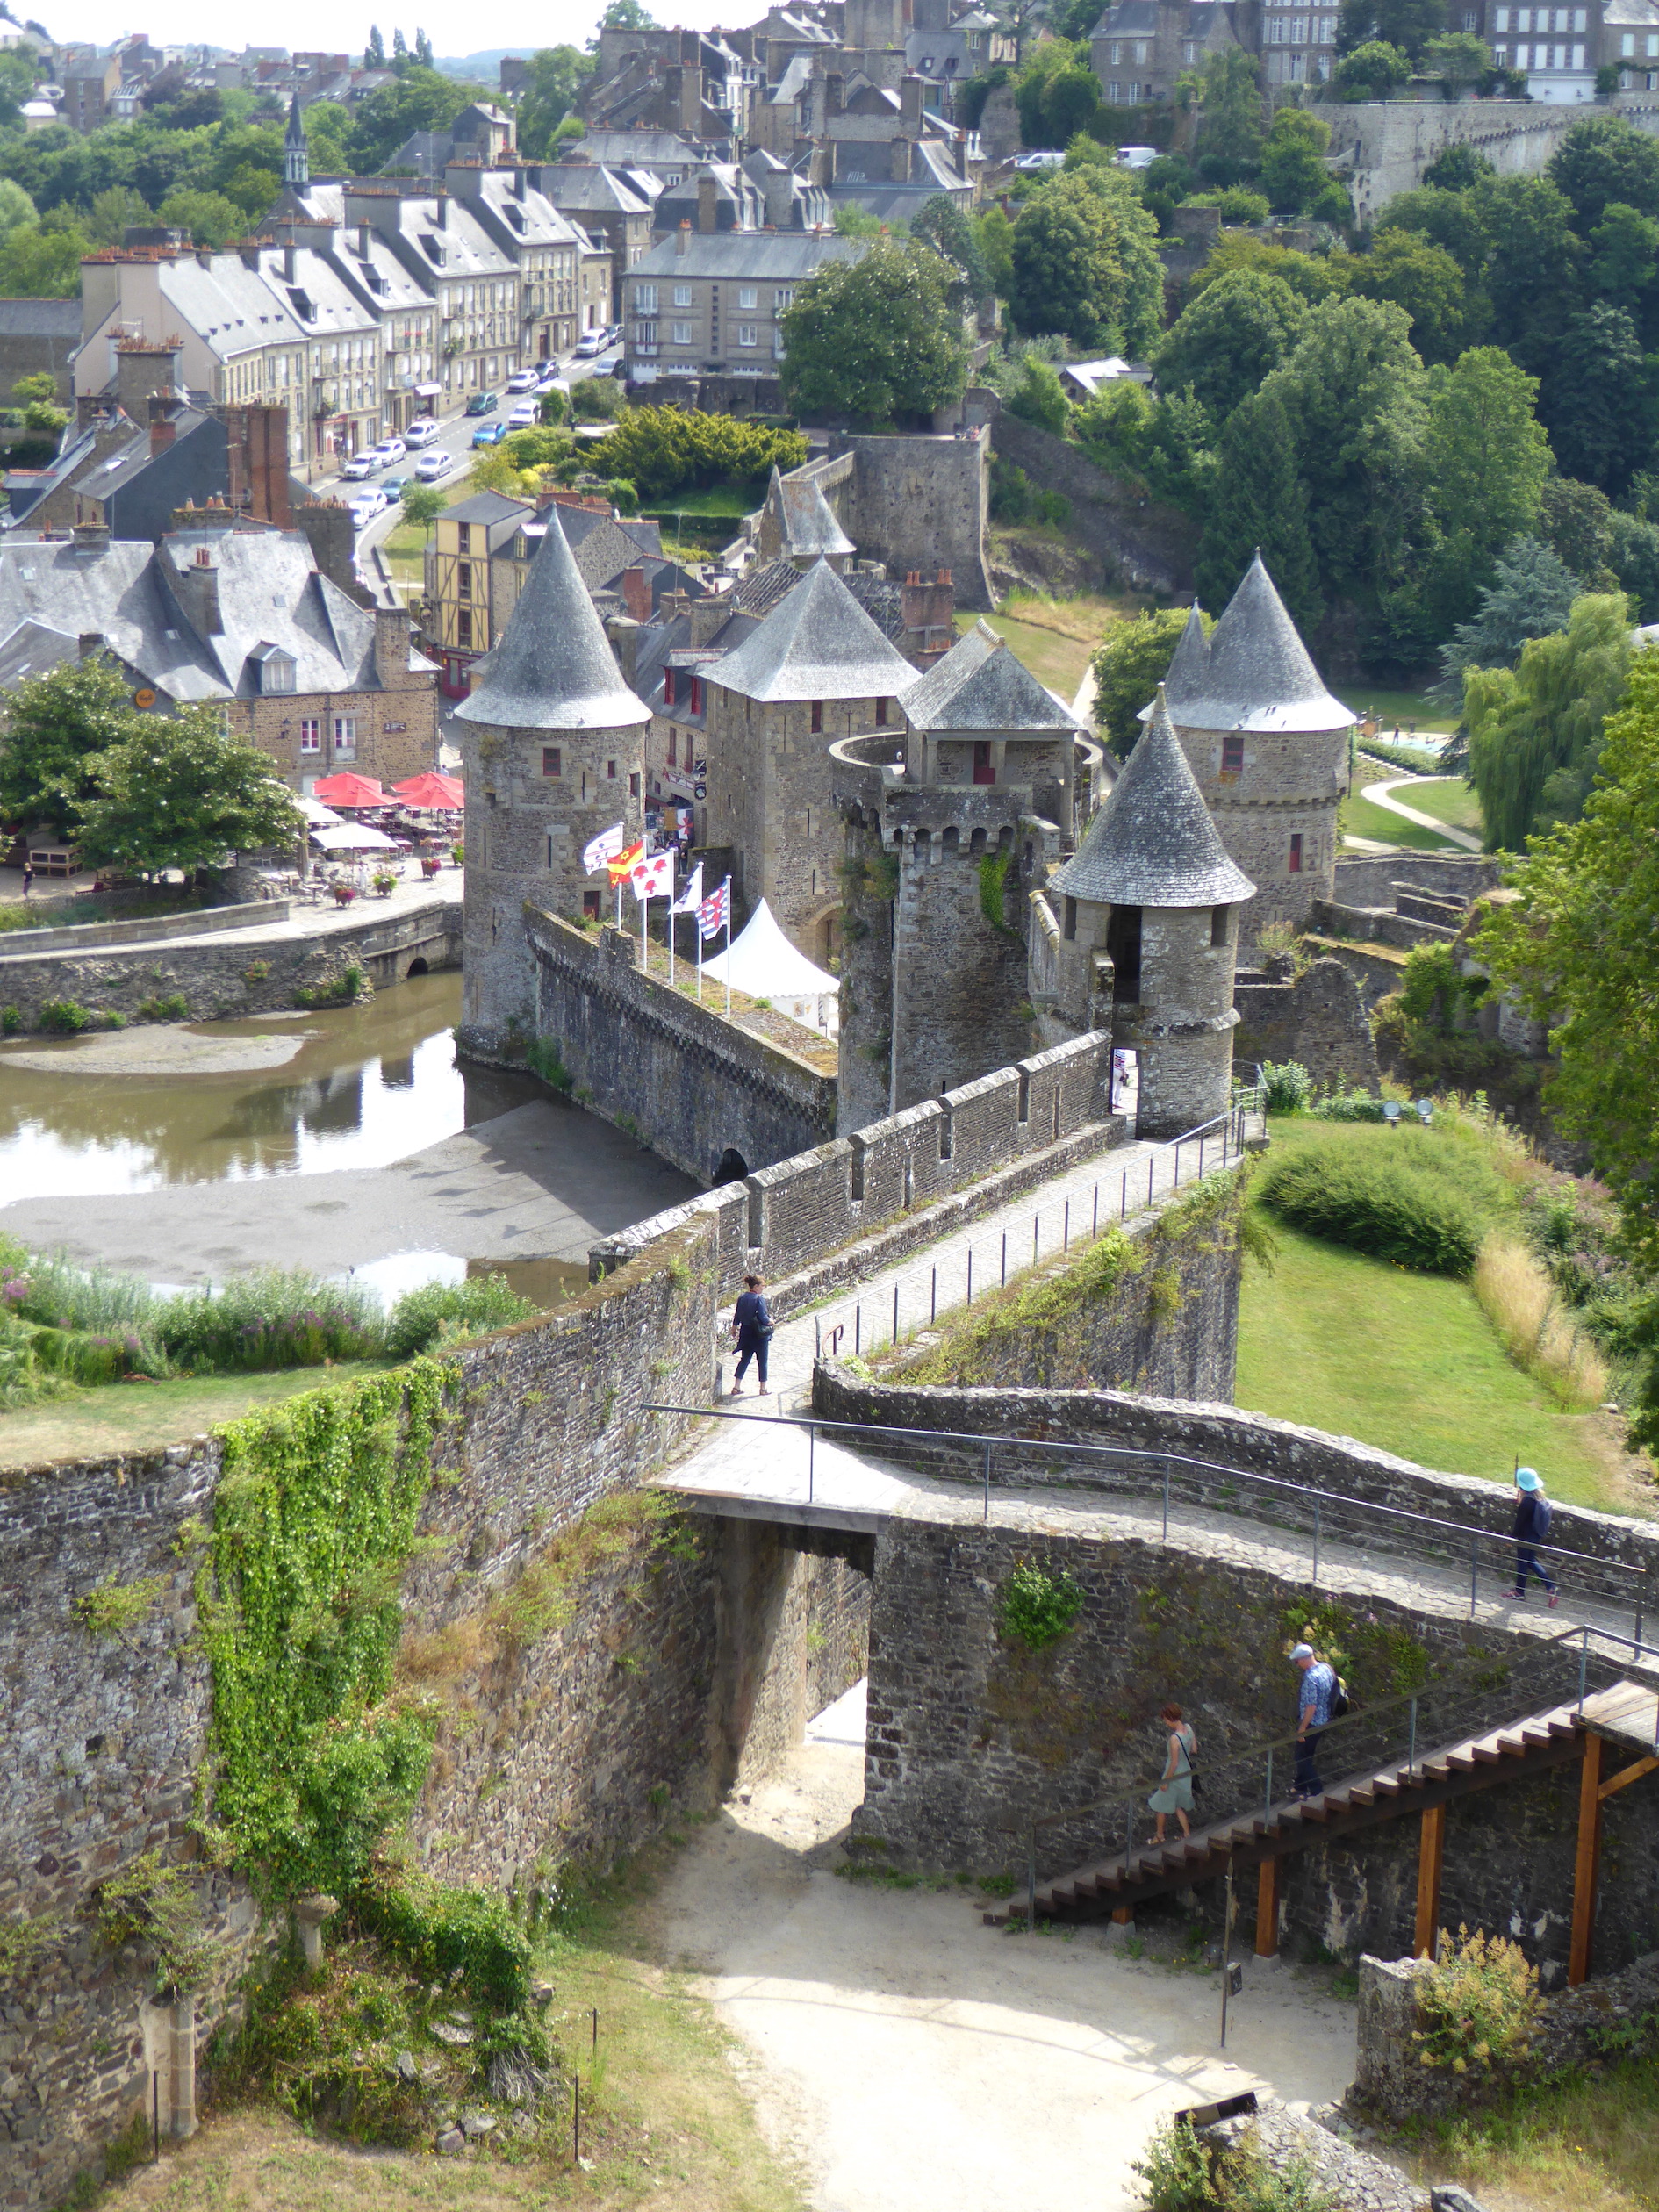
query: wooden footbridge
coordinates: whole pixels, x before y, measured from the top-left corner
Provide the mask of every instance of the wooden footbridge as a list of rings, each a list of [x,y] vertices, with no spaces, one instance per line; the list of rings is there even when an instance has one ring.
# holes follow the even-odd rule
[[[1659,1768],[1659,1694],[1638,1680],[1621,1679],[1573,1701],[1530,1713],[1496,1728],[1354,1774],[1308,1798],[1266,1801],[1259,1812],[1239,1813],[1159,1845],[1135,1849],[1035,1883],[1035,1913],[1057,1921],[1110,1918],[1127,1923],[1135,1903],[1233,1871],[1258,1869],[1257,1956],[1272,1957],[1278,1950],[1280,1870],[1289,1853],[1394,1820],[1414,1816],[1419,1822],[1415,1952],[1432,1953],[1438,1931],[1446,1806],[1458,1798],[1565,1765],[1579,1769],[1577,1835],[1569,1981],[1578,1985],[1591,1971],[1602,1807],[1607,1799]],[[1032,1917],[1030,1885],[990,1920]]]

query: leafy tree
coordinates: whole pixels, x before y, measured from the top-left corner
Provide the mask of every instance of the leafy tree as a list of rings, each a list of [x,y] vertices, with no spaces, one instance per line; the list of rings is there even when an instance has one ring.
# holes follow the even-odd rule
[[[1304,213],[1320,198],[1332,181],[1324,158],[1331,139],[1331,126],[1308,110],[1285,106],[1276,113],[1260,161],[1260,183],[1275,212],[1295,215]]]
[[[1540,492],[1537,533],[1586,588],[1592,588],[1605,565],[1608,549],[1612,506],[1604,492],[1592,485],[1554,475],[1546,481]]]
[[[32,404],[51,404],[56,398],[57,380],[50,371],[32,372],[18,378],[11,388],[12,399],[18,405],[25,407]]]
[[[1347,278],[1351,296],[1395,302],[1410,315],[1412,343],[1422,359],[1430,363],[1451,362],[1462,348],[1468,312],[1462,270],[1452,255],[1409,231],[1396,230],[1379,233],[1371,254],[1354,258]]]
[[[104,751],[129,735],[137,716],[118,669],[109,658],[99,654],[78,663],[65,663],[40,677],[26,679],[9,697],[0,758],[0,819],[27,829],[46,821],[60,840],[72,835],[82,808],[97,788],[94,762]]]
[[[1339,54],[1348,55],[1368,41],[1381,41],[1404,49],[1414,66],[1427,42],[1444,30],[1446,22],[1445,0],[1342,0],[1338,25],[1337,45]]]
[[[386,58],[383,38],[378,26],[371,25],[363,65],[366,70],[377,70],[385,68]]]
[[[1493,312],[1493,335],[1497,341],[1526,355],[1534,340],[1548,343],[1559,326],[1562,302],[1576,298],[1583,249],[1571,227],[1571,205],[1548,178],[1510,176],[1484,180],[1468,194],[1470,212],[1478,222],[1488,243],[1483,279]]]
[[[466,105],[491,100],[489,90],[411,63],[399,73],[396,82],[371,94],[356,110],[348,148],[352,167],[358,175],[372,174],[415,132],[444,132]]]
[[[1446,148],[1423,172],[1424,185],[1450,192],[1462,192],[1497,171],[1491,162],[1467,143],[1454,143]]]
[[[281,179],[278,172],[259,168],[249,162],[238,166],[225,181],[224,192],[242,212],[249,222],[256,221],[274,203],[281,189]]]
[[[1404,48],[1389,41],[1370,40],[1345,54],[1333,72],[1332,83],[1339,97],[1352,103],[1388,100],[1403,87],[1411,75],[1411,59]]]
[[[180,189],[169,193],[158,210],[160,222],[185,233],[192,244],[217,250],[246,235],[249,225],[246,211],[225,195],[202,190]]]
[[[349,162],[347,150],[355,118],[346,108],[333,101],[317,101],[302,110],[302,121],[306,138],[309,162],[313,176],[343,175],[348,171]]]
[[[1081,169],[1061,173],[1028,204],[1016,226],[1012,248],[1014,305],[1016,320],[1024,331],[1061,333],[1088,351],[1138,353],[1149,345],[1161,322],[1162,268],[1156,254],[1155,223],[1125,177]]]
[[[1250,55],[1236,47],[1206,57],[1199,74],[1196,147],[1199,172],[1210,183],[1226,184],[1240,182],[1253,175],[1260,158],[1264,138],[1259,63]]]
[[[706,488],[722,482],[762,480],[774,466],[786,472],[805,463],[808,448],[799,433],[727,415],[689,412],[671,406],[632,406],[624,410],[606,438],[591,444],[583,458],[600,473],[631,480],[649,499],[663,499],[686,487]],[[550,429],[519,434],[504,442],[520,466],[554,463],[571,453],[570,434]]]
[[[1340,296],[1346,289],[1345,271],[1347,255],[1314,256],[1252,237],[1235,234],[1223,236],[1189,281],[1186,292],[1189,302],[1227,276],[1247,272],[1282,279],[1294,293],[1310,304]]]
[[[1578,818],[1599,760],[1605,720],[1618,707],[1627,685],[1631,653],[1629,611],[1623,593],[1591,594],[1576,600],[1565,630],[1526,642],[1518,670],[1468,667],[1464,672],[1464,713],[1469,730],[1469,776],[1481,800],[1488,849],[1519,852],[1533,832]]]
[[[1018,418],[1057,435],[1063,435],[1071,413],[1070,406],[1055,368],[1038,356],[1028,352],[1022,363],[1019,377],[1008,391],[1004,403],[1009,411]]]
[[[992,205],[973,221],[974,236],[987,271],[990,290],[999,298],[1006,299],[1011,292],[1013,279],[1013,248],[1014,225],[1001,207]]]
[[[923,247],[879,241],[859,261],[829,264],[800,287],[781,324],[786,349],[780,373],[787,406],[796,413],[835,413],[868,423],[888,423],[901,416],[929,415],[959,398],[965,387],[968,361],[959,318],[949,312],[950,269],[936,255]]]
[[[1296,439],[1299,472],[1309,502],[1310,525],[1327,595],[1363,596],[1397,576],[1421,513],[1420,452],[1426,419],[1426,373],[1410,344],[1406,314],[1394,304],[1357,298],[1327,301],[1311,310],[1294,351],[1263,386],[1283,400]]]
[[[1469,284],[1478,283],[1485,265],[1490,242],[1469,192],[1425,186],[1396,197],[1378,215],[1375,232],[1377,241],[1394,231],[1418,236],[1450,253],[1459,264]]]
[[[73,224],[49,226],[21,224],[0,240],[0,298],[75,298],[81,291],[81,261],[91,250],[90,243]]]
[[[1100,102],[1100,86],[1088,65],[1088,47],[1050,37],[1033,48],[1016,85],[1015,97],[1023,144],[1035,147],[1063,147],[1093,118]]]
[[[1659,1271],[1659,1188],[1652,1171],[1659,1152],[1659,997],[1653,990],[1653,932],[1659,910],[1659,655],[1644,651],[1634,660],[1625,701],[1605,724],[1600,782],[1587,800],[1582,819],[1536,843],[1513,878],[1517,900],[1490,908],[1476,949],[1499,986],[1516,991],[1531,1012],[1548,1022],[1557,1063],[1548,1088],[1551,1119],[1563,1133],[1589,1142],[1594,1169],[1616,1195],[1631,1253],[1649,1276]],[[1659,1445],[1659,1376],[1649,1375],[1633,1427],[1633,1440]]]
[[[1296,445],[1283,400],[1270,388],[1244,399],[1231,415],[1221,435],[1214,488],[1205,511],[1203,535],[1195,578],[1200,600],[1215,607],[1225,606],[1259,549],[1293,619],[1305,633],[1317,627],[1321,615],[1318,569],[1308,527],[1307,502],[1297,472]]]
[[[1533,412],[1538,384],[1497,348],[1466,351],[1454,365],[1432,380],[1425,454],[1431,505],[1442,530],[1465,545],[1469,558],[1483,565],[1491,561],[1510,541],[1533,529],[1552,462],[1548,442]]]
[[[86,227],[89,237],[97,246],[113,246],[122,243],[127,226],[149,225],[154,219],[141,195],[130,186],[111,186],[95,195],[90,204]]]
[[[1105,386],[1074,414],[1074,426],[1080,445],[1100,467],[1143,486],[1150,497],[1199,518],[1203,514],[1214,467],[1215,427],[1207,409],[1189,391],[1181,391],[1158,400],[1138,382],[1123,378]]]
[[[37,220],[35,205],[23,188],[10,178],[0,178],[0,236],[4,236],[24,224]]]
[[[528,64],[527,83],[517,106],[518,140],[521,149],[532,158],[547,158],[552,153],[557,129],[571,111],[596,65],[593,58],[571,45],[537,49]]]
[[[1224,420],[1292,350],[1304,322],[1308,306],[1282,277],[1240,269],[1210,284],[1182,311],[1153,359],[1160,390],[1190,389],[1218,420]]]
[[[599,28],[628,31],[641,31],[657,27],[657,21],[642,4],[642,0],[607,0],[607,4],[600,19]]]
[[[1640,620],[1645,623],[1659,622],[1659,525],[1621,511],[1612,511],[1609,519],[1607,564],[1627,594],[1634,601]]]
[[[143,874],[218,865],[230,853],[293,844],[304,822],[291,794],[276,779],[266,755],[220,729],[217,708],[198,704],[172,717],[144,715],[113,746],[96,758],[97,793],[83,807],[78,841],[89,862]]]
[[[930,247],[958,273],[963,305],[974,305],[990,295],[994,285],[971,218],[947,195],[940,192],[925,200],[911,224],[911,237]]]
[[[1659,273],[1659,222],[1621,203],[1610,201],[1589,237],[1593,254],[1587,270],[1591,289],[1607,302],[1627,312],[1647,340],[1656,297],[1654,284]]]
[[[1095,683],[1095,715],[1101,737],[1117,757],[1126,760],[1141,731],[1138,713],[1154,699],[1157,686],[1164,679],[1189,614],[1186,608],[1173,607],[1150,612],[1134,619],[1118,622],[1109,631],[1090,663]],[[1213,626],[1205,617],[1206,632]]]
[[[836,207],[834,226],[837,235],[856,238],[874,239],[886,233],[887,227],[875,213],[856,202],[843,202]]]
[[[407,523],[420,527],[429,538],[431,526],[448,507],[447,494],[439,486],[410,482],[402,491],[399,503],[402,518]]]
[[[1015,40],[1016,63],[1024,63],[1028,38],[1044,23],[1050,12],[1053,0],[995,0],[991,11],[1005,33]]]
[[[1563,474],[1599,485],[1615,498],[1623,492],[1636,472],[1651,464],[1655,439],[1655,369],[1645,359],[1632,317],[1623,310],[1598,300],[1568,320],[1551,353],[1539,406]]]
[[[1451,641],[1441,649],[1442,664],[1448,677],[1459,677],[1470,666],[1490,670],[1515,664],[1526,641],[1565,629],[1579,588],[1578,581],[1552,549],[1530,535],[1515,538],[1499,560],[1491,583],[1479,592],[1479,609],[1473,620],[1456,627]]]
[[[1469,32],[1443,33],[1426,41],[1421,59],[1424,73],[1454,86],[1477,83],[1491,68],[1490,48],[1478,34]]]
[[[1573,123],[1544,172],[1548,179],[1570,202],[1576,227],[1584,236],[1600,221],[1609,204],[1616,201],[1649,217],[1659,217],[1659,146],[1618,115],[1600,114],[1581,118]]]
[[[392,58],[394,65],[398,62],[407,59],[408,55],[407,41],[400,27],[395,27],[393,34]]]

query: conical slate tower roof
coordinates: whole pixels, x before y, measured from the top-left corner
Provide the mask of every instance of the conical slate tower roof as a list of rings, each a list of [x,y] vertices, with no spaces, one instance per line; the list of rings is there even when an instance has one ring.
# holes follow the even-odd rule
[[[1354,715],[1327,691],[1258,553],[1209,640],[1207,664],[1197,684],[1189,690],[1184,665],[1180,686],[1170,686],[1169,702],[1184,729],[1302,732],[1338,730],[1352,724]],[[1191,621],[1175,657],[1181,659],[1193,626]]]
[[[912,728],[931,733],[1074,734],[1080,728],[1076,717],[1023,665],[1006,643],[981,620],[913,684],[902,702]]]
[[[816,481],[785,481],[774,464],[766,500],[777,515],[782,556],[793,559],[828,556],[851,556],[857,549],[842,528]]]
[[[1253,897],[1256,887],[1228,858],[1171,722],[1164,688],[1160,685],[1149,723],[1077,851],[1052,879],[1053,887],[1064,895],[1100,903],[1171,908],[1192,908],[1239,903]]]
[[[1210,650],[1210,640],[1204,629],[1200,610],[1196,599],[1166,675],[1164,688],[1172,713],[1178,712],[1184,700],[1201,699],[1206,693]]]
[[[794,589],[735,649],[706,669],[707,681],[752,700],[772,702],[898,696],[916,679],[916,669],[902,658],[827,563],[820,558]]]
[[[456,721],[518,729],[565,730],[634,727],[650,722],[650,709],[626,686],[562,528],[553,516],[499,644],[479,664],[483,679],[454,712]]]

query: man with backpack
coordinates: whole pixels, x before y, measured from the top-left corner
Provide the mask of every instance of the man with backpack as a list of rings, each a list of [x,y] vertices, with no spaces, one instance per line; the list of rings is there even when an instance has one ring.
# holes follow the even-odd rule
[[[1301,1641],[1293,1648],[1289,1656],[1304,1677],[1299,1691],[1294,1791],[1299,1800],[1322,1795],[1324,1785],[1317,1768],[1316,1757],[1323,1730],[1336,1715],[1335,1709],[1341,1691],[1335,1669],[1317,1658],[1311,1645]]]
[[[1516,1585],[1511,1595],[1516,1601],[1525,1601],[1528,1575],[1535,1576],[1543,1585],[1550,1610],[1556,1607],[1560,1599],[1557,1586],[1538,1559],[1535,1547],[1548,1540],[1552,1512],[1540,1476],[1531,1468],[1518,1468],[1514,1477],[1519,1497],[1512,1533],[1517,1546]]]

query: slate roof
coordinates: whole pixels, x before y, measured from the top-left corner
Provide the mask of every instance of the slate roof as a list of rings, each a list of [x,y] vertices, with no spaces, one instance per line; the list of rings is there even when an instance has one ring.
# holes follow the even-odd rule
[[[778,515],[782,549],[792,558],[852,555],[857,549],[842,528],[815,478],[785,480],[774,464],[765,502]]]
[[[625,684],[564,531],[549,529],[532,564],[500,643],[477,664],[482,680],[454,712],[456,721],[509,728],[573,730],[635,727],[650,721],[650,710]]]
[[[541,171],[543,191],[556,207],[565,212],[636,214],[649,212],[652,203],[607,163],[589,162],[546,165]]]
[[[1183,669],[1181,697],[1171,702],[1183,728],[1289,733],[1333,730],[1351,726],[1354,714],[1328,693],[1258,553],[1209,640],[1208,658],[1200,689],[1189,694]]]
[[[1204,696],[1210,657],[1210,643],[1196,600],[1166,674],[1164,687],[1172,716],[1178,715],[1185,702]]]
[[[801,582],[801,574],[788,559],[779,559],[751,566],[738,581],[732,593],[733,609],[759,615],[769,614]]]
[[[820,559],[765,621],[709,674],[722,688],[757,700],[773,701],[898,696],[915,674],[823,559]]]
[[[1171,722],[1164,690],[1160,685],[1149,722],[1074,857],[1052,879],[1052,888],[1063,895],[1102,904],[1181,908],[1239,903],[1254,896],[1255,887],[1228,858]]]
[[[1010,734],[1070,736],[1080,727],[1074,716],[1023,664],[1002,640],[980,620],[942,657],[918,678],[901,702],[911,728],[931,734],[999,732]]]
[[[715,278],[735,281],[804,281],[830,262],[857,262],[868,249],[868,241],[815,233],[722,232],[679,233],[665,239],[627,269],[628,279]]]
[[[82,305],[78,297],[72,299],[7,298],[0,301],[0,336],[47,336],[78,342],[82,334]]]

